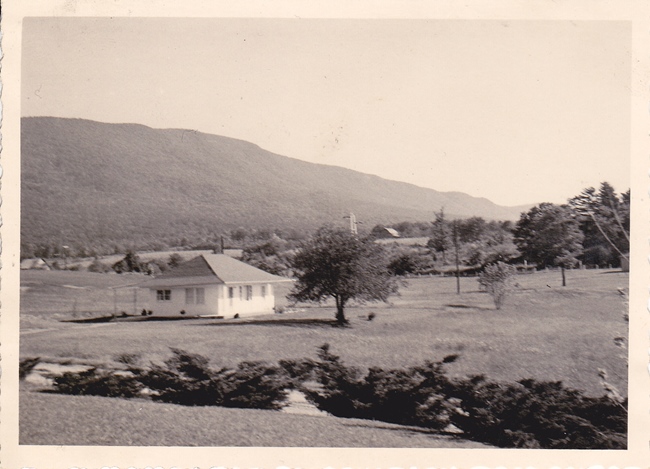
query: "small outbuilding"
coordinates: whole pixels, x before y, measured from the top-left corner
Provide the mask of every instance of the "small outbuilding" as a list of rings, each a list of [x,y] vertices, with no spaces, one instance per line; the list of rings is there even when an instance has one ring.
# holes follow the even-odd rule
[[[206,316],[241,317],[274,313],[275,302],[274,285],[292,280],[268,273],[224,254],[204,254],[184,262],[170,270],[140,284],[139,287],[148,290],[148,309],[153,316]]]
[[[20,264],[20,270],[51,270],[50,266],[44,259],[40,258],[30,258],[28,259],[23,259]]]

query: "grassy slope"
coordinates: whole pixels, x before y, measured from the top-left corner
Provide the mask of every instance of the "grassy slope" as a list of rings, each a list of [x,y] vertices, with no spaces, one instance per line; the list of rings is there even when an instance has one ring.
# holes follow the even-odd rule
[[[233,409],[213,407],[189,407],[138,400],[126,400],[87,396],[68,396],[22,392],[20,399],[20,444],[152,446],[288,446],[311,447],[393,447],[462,448],[485,447],[478,443],[432,434],[423,430],[370,421],[286,414],[274,411]]]
[[[531,377],[547,380],[561,380],[566,384],[596,395],[603,394],[597,375],[598,368],[606,369],[612,383],[625,393],[627,381],[625,351],[613,345],[613,337],[627,336],[627,325],[622,318],[622,302],[616,288],[627,286],[628,274],[602,271],[574,271],[568,273],[568,287],[561,288],[559,271],[518,276],[520,287],[507,302],[501,311],[495,311],[489,297],[477,291],[476,279],[462,279],[463,295],[456,295],[454,278],[432,278],[412,279],[392,305],[377,304],[347,309],[353,327],[343,329],[330,327],[335,310],[330,306],[308,307],[297,313],[263,317],[245,324],[236,320],[195,320],[167,322],[113,323],[95,325],[63,324],[48,319],[48,315],[32,308],[39,303],[29,298],[40,291],[36,288],[24,292],[21,316],[25,328],[21,337],[21,356],[77,357],[110,362],[120,353],[140,353],[145,360],[161,361],[169,355],[169,347],[177,347],[208,356],[214,365],[234,365],[243,360],[277,361],[282,358],[314,357],[316,347],[326,342],[349,364],[364,367],[374,366],[399,367],[420,363],[426,359],[438,359],[456,352],[462,357],[448,368],[455,375],[484,374],[491,378],[510,381]],[[40,302],[49,297],[54,303],[59,295],[70,295],[72,290],[80,299],[93,291],[50,286],[47,295],[40,293]],[[371,323],[359,317],[367,315],[372,310],[378,315]],[[107,275],[83,282],[95,283],[101,278],[112,279],[120,277]]]
[[[429,219],[433,208],[444,206],[448,213],[463,216],[480,215],[486,218],[512,219],[518,216],[520,210],[498,206],[489,201],[459,193],[443,193],[331,166],[317,165],[270,153],[248,142],[185,130],[157,130],[134,124],[105,124],[86,120],[37,117],[22,119],[22,242],[74,244],[78,239],[86,244],[134,241],[138,243],[189,236],[202,236],[242,226],[249,227],[314,229],[327,221],[340,220],[342,215],[352,209],[367,224]]]

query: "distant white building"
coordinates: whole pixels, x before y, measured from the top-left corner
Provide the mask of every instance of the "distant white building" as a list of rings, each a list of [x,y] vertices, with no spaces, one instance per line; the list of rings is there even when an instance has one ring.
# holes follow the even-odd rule
[[[51,270],[51,268],[45,260],[41,258],[31,258],[29,259],[25,259],[21,261],[20,266],[20,270]]]
[[[275,304],[274,285],[291,281],[286,278],[270,274],[224,254],[204,254],[178,265],[177,267],[139,285],[139,287],[148,290],[148,310],[152,311],[152,316],[205,316],[242,317],[273,313]]]

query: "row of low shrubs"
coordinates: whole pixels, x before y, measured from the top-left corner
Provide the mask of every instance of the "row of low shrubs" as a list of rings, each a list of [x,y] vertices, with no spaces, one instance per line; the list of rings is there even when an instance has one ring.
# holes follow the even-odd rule
[[[511,384],[489,381],[483,375],[454,380],[445,375],[444,365],[457,360],[456,354],[437,362],[427,362],[423,365],[409,368],[386,370],[372,367],[364,376],[360,370],[344,365],[338,356],[331,354],[327,345],[319,349],[319,361],[314,363],[315,376],[321,389],[306,391],[308,398],[322,410],[341,417],[366,418],[442,430],[451,424],[463,431],[465,437],[502,447],[553,448],[617,449],[626,447],[627,419],[627,400],[619,401],[606,396],[598,398],[589,397],[577,390],[566,388],[559,382],[541,382],[530,379]]]
[[[117,397],[143,396],[143,389],[154,400],[185,405],[212,405],[249,408],[278,409],[285,405],[288,389],[301,389],[312,403],[322,410],[339,417],[370,419],[443,431],[453,425],[462,431],[465,437],[501,447],[615,449],[626,447],[627,419],[627,400],[621,401],[606,396],[595,398],[565,387],[559,382],[541,382],[530,379],[514,383],[492,382],[481,376],[460,379],[447,377],[445,365],[458,359],[455,354],[437,362],[426,362],[422,365],[399,369],[370,368],[367,372],[346,365],[324,345],[318,350],[318,359],[283,360],[276,366],[258,362],[243,362],[235,369],[223,368],[218,370],[210,369],[207,358],[172,348],[172,357],[163,364],[144,367],[129,365],[128,371],[109,372],[92,369],[82,373],[67,373],[55,379],[55,392],[71,394],[88,394]]]
[[[77,395],[95,395],[126,398],[147,396],[156,401],[193,406],[215,406],[272,409],[282,408],[291,384],[286,375],[280,368],[259,362],[243,362],[235,369],[224,368],[217,370],[210,368],[205,357],[172,348],[172,357],[161,366],[153,364],[148,367],[129,366],[127,371],[110,371],[93,368],[80,373],[68,372],[54,379],[54,392]]]

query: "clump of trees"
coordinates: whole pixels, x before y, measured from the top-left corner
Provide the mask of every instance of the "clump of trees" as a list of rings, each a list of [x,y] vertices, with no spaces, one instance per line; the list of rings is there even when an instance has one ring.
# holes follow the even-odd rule
[[[566,280],[565,269],[572,268],[578,264],[578,258],[583,252],[582,244],[584,236],[575,212],[567,205],[557,205],[549,203],[543,203],[522,214],[515,230],[515,242],[522,253],[524,259],[537,263],[538,267],[560,266],[562,275],[562,285],[566,287]]]
[[[336,306],[336,320],[341,325],[346,324],[345,307],[352,299],[360,302],[371,301],[387,301],[390,295],[397,293],[398,287],[396,280],[390,273],[388,267],[388,260],[382,247],[369,238],[361,238],[345,230],[328,227],[323,227],[298,250],[291,260],[291,267],[295,274],[296,282],[289,296],[291,300],[299,302],[320,302],[326,299],[334,299]]]
[[[277,236],[274,236],[269,239],[244,248],[241,260],[260,269],[275,275],[283,275],[287,276],[291,274],[291,260],[293,252],[291,243]]]
[[[598,190],[592,187],[586,188],[577,196],[569,200],[569,205],[577,214],[577,219],[584,236],[583,245],[584,249],[583,258],[584,263],[604,267],[610,265],[619,265],[620,259],[628,257],[630,242],[630,190],[618,195],[608,182],[603,182]]]
[[[124,258],[114,264],[113,264],[112,268],[115,272],[120,273],[130,272],[143,273],[149,273],[150,268],[147,262],[142,261],[135,251],[129,250],[126,254]]]

